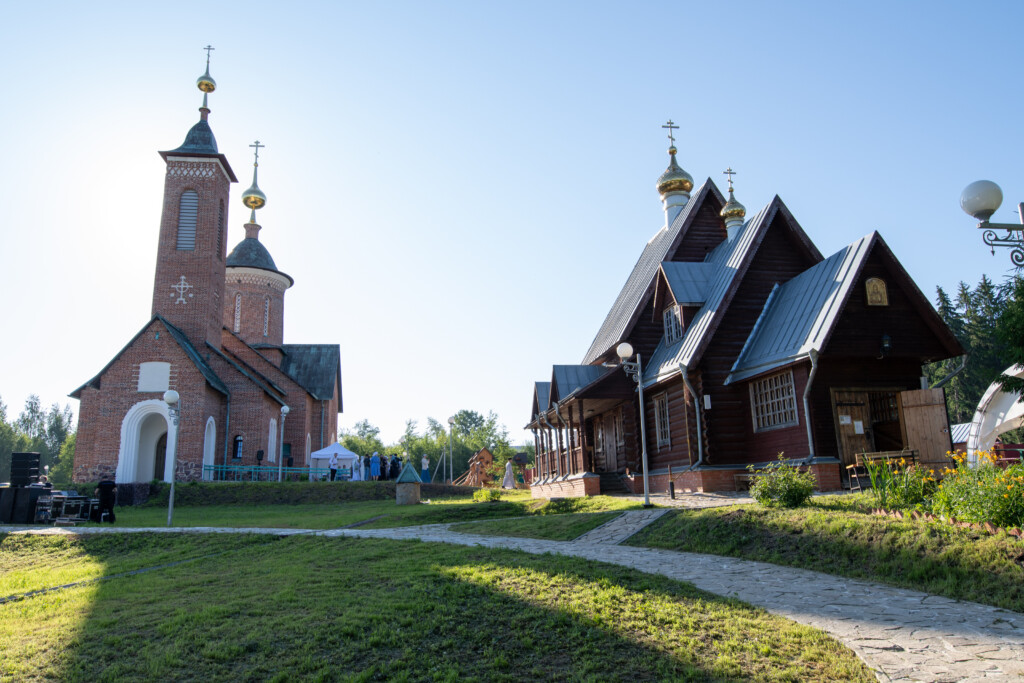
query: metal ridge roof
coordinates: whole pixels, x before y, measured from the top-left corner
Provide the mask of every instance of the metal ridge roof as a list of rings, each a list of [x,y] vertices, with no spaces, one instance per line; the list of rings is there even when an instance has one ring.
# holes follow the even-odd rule
[[[631,322],[637,314],[637,309],[641,306],[662,262],[669,256],[669,251],[689,225],[708,195],[713,193],[724,201],[719,191],[709,177],[699,188],[668,227],[662,227],[646,245],[596,335],[583,360],[584,365],[592,363],[623,338]]]
[[[783,366],[799,359],[807,357],[811,349],[821,350],[838,318],[848,294],[878,234],[874,232],[845,247],[829,257],[776,288],[766,302],[758,321],[733,366],[725,384],[742,380]]]
[[[724,299],[757,239],[767,228],[775,214],[775,199],[744,224],[731,241],[723,241],[709,255],[706,262],[713,267],[706,289],[706,300],[687,328],[682,339],[670,345],[665,345],[663,337],[644,370],[644,386],[652,384],[675,372],[680,364],[690,365],[701,346],[705,336],[719,314],[723,311],[721,307]]]

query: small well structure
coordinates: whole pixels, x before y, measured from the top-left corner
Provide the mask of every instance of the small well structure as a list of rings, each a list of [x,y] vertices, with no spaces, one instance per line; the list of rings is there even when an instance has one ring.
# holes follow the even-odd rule
[[[421,499],[420,491],[421,481],[419,473],[408,463],[405,463],[396,481],[396,505],[414,505],[419,503]]]

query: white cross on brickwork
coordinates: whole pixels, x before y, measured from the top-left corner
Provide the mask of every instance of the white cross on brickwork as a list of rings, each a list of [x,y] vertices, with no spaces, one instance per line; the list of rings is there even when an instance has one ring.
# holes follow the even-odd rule
[[[193,288],[193,286],[187,283],[185,276],[182,275],[178,284],[172,285],[171,288],[177,292],[178,296],[174,304],[182,303],[183,304],[187,303],[187,299],[185,297],[186,292],[189,298],[193,297],[193,293],[187,291]],[[175,296],[172,292],[171,297]]]

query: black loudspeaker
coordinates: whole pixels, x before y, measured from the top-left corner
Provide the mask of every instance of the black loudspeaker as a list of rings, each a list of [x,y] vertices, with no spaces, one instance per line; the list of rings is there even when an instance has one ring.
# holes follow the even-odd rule
[[[17,489],[9,487],[4,487],[0,489],[0,523],[6,524],[11,522],[16,494]]]
[[[292,455],[287,457],[286,465],[289,469],[290,468],[294,467],[293,463],[293,459]]]
[[[17,488],[11,519],[11,523],[16,524],[28,524],[34,522],[35,497],[32,496],[32,490],[27,488]]]
[[[23,465],[25,466],[38,468],[40,464],[40,453],[36,452],[21,452],[19,453],[12,453],[12,466]]]

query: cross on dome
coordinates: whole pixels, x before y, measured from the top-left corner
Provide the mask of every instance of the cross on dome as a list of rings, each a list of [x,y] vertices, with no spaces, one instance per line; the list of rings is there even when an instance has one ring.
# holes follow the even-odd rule
[[[728,176],[729,190],[731,193],[733,190],[733,183],[732,176],[738,174],[729,167],[722,173]]]
[[[679,129],[679,126],[674,124],[674,123],[670,118],[666,124],[661,126],[664,129],[668,129],[669,131],[668,136],[670,140],[670,144],[674,147],[674,137],[673,133],[675,129]]]
[[[209,45],[204,48],[203,49],[208,52],[207,53],[207,68],[209,67],[210,55],[211,51],[215,49],[215,48]]]
[[[264,148],[267,146],[261,144],[259,140],[255,140],[254,144],[249,145],[250,148],[254,148],[254,156],[255,154],[254,162],[254,166],[258,166],[258,156],[260,148]]]

